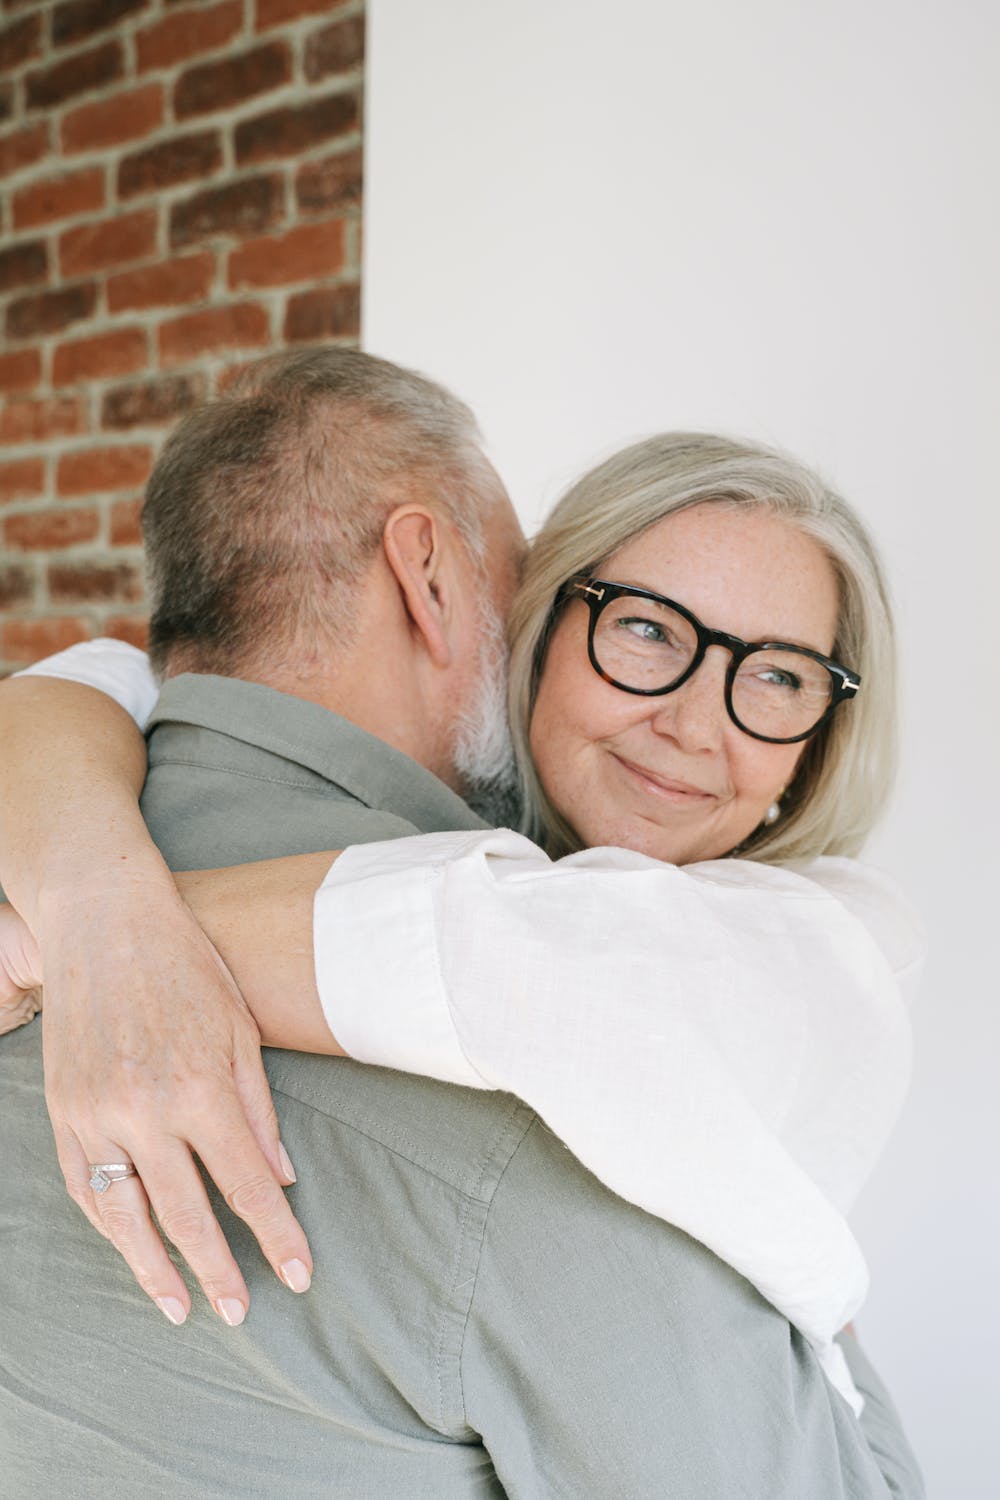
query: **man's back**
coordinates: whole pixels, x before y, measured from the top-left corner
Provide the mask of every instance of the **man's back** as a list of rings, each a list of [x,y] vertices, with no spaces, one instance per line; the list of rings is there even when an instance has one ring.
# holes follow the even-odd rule
[[[156,1318],[128,1273],[64,1197],[43,1112],[37,1023],[0,1043],[0,1090],[11,1165],[0,1191],[1,1291],[5,1308],[0,1396],[0,1494],[10,1500],[60,1493],[70,1500],[214,1500],[218,1497],[455,1497],[471,1495],[662,1495],[780,1500],[920,1492],[906,1477],[907,1453],[870,1380],[867,1425],[896,1457],[882,1466],[902,1479],[888,1488],[856,1423],[789,1326],[734,1273],[679,1233],[616,1199],[587,1174],[524,1104],[339,1061],[272,1052],[267,1061],[284,1140],[300,1174],[293,1201],[317,1258],[313,1290],[295,1298],[266,1270],[246,1229],[215,1203],[253,1294],[246,1325],[228,1330],[197,1297],[189,1323],[175,1330]],[[165,695],[183,722],[166,724],[154,734],[146,814],[177,865],[206,865],[300,848],[307,825],[317,846],[339,847],[347,825],[374,838],[472,816],[432,778],[376,747],[339,783],[332,767],[366,739],[315,708],[237,683],[221,686],[218,710],[207,707],[208,680],[179,679]],[[283,762],[273,739],[278,720],[288,747]],[[379,783],[380,810],[365,774]]]

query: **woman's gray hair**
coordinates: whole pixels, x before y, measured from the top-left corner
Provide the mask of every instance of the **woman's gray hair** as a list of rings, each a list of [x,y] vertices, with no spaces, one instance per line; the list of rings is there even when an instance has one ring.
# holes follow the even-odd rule
[[[558,503],[534,541],[511,619],[510,715],[523,789],[527,830],[556,856],[580,848],[580,841],[546,798],[530,760],[528,730],[559,589],[578,573],[600,574],[609,558],[635,536],[673,513],[703,504],[758,509],[783,518],[819,543],[836,571],[841,604],[832,656],[859,673],[863,684],[855,700],[838,709],[807,746],[782,800],[782,816],[771,826],[761,825],[734,853],[780,864],[827,854],[856,855],[887,803],[896,767],[896,664],[893,620],[883,571],[870,535],[853,509],[811,470],[775,450],[710,434],[666,433],[632,445],[585,474]]]

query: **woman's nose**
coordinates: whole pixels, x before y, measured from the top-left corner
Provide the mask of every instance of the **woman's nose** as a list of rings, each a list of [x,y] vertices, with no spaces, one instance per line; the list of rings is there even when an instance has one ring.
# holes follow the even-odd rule
[[[728,656],[721,648],[710,648],[696,671],[680,688],[661,698],[650,700],[656,705],[651,718],[651,726],[655,732],[671,738],[688,754],[714,752],[720,749],[728,722],[728,715],[725,704],[725,684]]]

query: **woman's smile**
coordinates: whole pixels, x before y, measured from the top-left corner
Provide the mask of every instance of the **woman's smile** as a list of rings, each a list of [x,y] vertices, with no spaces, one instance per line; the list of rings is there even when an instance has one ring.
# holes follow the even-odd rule
[[[653,797],[663,799],[679,808],[690,807],[703,808],[707,803],[718,801],[717,794],[670,776],[662,772],[638,764],[616,751],[609,751],[610,756],[623,770],[631,783],[639,790]]]

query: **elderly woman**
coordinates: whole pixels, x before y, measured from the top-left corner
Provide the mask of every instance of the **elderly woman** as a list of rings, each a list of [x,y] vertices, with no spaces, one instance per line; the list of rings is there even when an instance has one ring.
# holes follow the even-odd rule
[[[505,1087],[531,1103],[580,1158],[615,1191],[683,1228],[737,1268],[808,1335],[849,1400],[853,1391],[831,1339],[864,1295],[864,1266],[842,1217],[871,1167],[902,1099],[907,1067],[907,1032],[898,994],[919,953],[911,921],[885,881],[851,862],[887,798],[893,770],[894,638],[880,565],[858,517],[808,470],[767,450],[711,436],[668,434],[624,450],[585,476],[560,502],[535,542],[512,618],[511,704],[528,830],[543,848],[516,834],[437,835],[351,850],[178,878],[181,890],[228,962],[269,1044],[348,1054],[475,1087]],[[80,673],[132,704],[154,692],[137,655],[131,687],[115,686],[116,658],[76,667],[71,656],[45,670]],[[747,981],[738,993],[707,943],[704,911],[723,907],[735,953],[747,952]],[[301,940],[316,890],[317,979]],[[668,940],[657,918],[668,905],[673,919]]]

